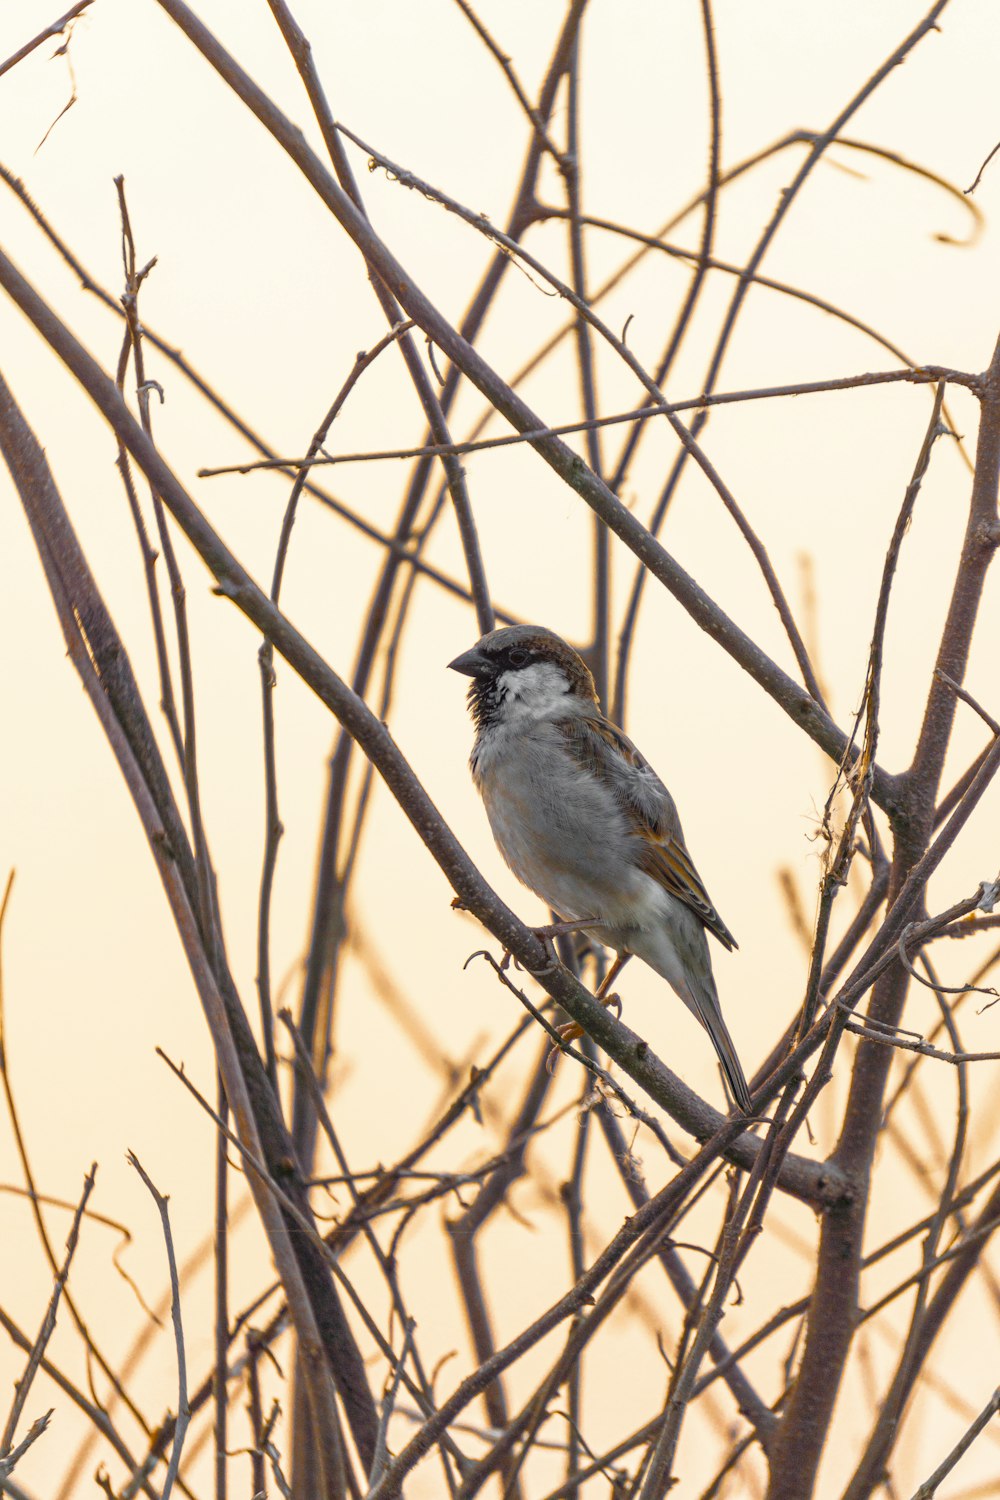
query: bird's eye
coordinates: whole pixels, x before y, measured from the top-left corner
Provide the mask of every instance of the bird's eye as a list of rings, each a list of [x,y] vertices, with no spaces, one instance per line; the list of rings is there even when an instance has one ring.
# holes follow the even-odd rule
[[[529,658],[529,654],[527,650],[520,648],[514,648],[509,653],[509,660],[512,666],[516,668],[524,666],[527,662]]]

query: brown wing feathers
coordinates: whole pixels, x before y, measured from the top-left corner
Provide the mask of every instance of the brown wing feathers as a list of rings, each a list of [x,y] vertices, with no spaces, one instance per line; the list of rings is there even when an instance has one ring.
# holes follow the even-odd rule
[[[713,905],[686,848],[672,799],[642,755],[624,733],[602,716],[595,714],[584,719],[574,718],[561,725],[572,754],[594,774],[610,781],[620,806],[634,828],[639,846],[638,861],[642,869],[661,884],[668,893],[688,906],[727,950],[739,946]],[[614,776],[608,751],[620,757],[632,768],[646,773],[648,796],[640,806],[634,796],[626,796]]]
[[[661,839],[653,835],[643,839],[639,862],[642,868],[662,885],[669,893],[685,903],[700,919],[727,950],[737,947],[737,943],[712,904],[683,843],[674,838]]]

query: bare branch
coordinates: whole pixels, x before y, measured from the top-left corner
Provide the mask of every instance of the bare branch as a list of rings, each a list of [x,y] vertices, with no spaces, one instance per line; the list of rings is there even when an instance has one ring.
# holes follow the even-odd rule
[[[1000,1409],[1000,1387],[993,1394],[987,1404],[941,1463],[914,1493],[913,1500],[932,1500],[942,1482],[948,1476]]]
[[[190,1410],[188,1401],[186,1356],[183,1332],[178,1274],[169,1217],[168,1199],[161,1195],[132,1151],[127,1154],[127,1161],[136,1171],[153,1199],[160,1216],[166,1249],[171,1290],[171,1312],[176,1348],[178,1383],[178,1409],[171,1455],[162,1491],[161,1500],[168,1500],[179,1473],[180,1459],[190,1418]]]
[[[40,45],[51,37],[62,33],[78,15],[88,7],[92,0],[79,0],[62,16],[47,27],[0,64],[0,76],[14,67]]]
[[[7,1461],[13,1469],[15,1458],[13,1443],[17,1427],[35,1377],[42,1363],[46,1347],[54,1331],[60,1299],[68,1277],[71,1263],[77,1246],[82,1218],[95,1181],[97,1168],[95,1162],[86,1177],[81,1197],[74,1215],[67,1240],[65,1258],[56,1279],[47,1309],[37,1336],[31,1349],[24,1373],[15,1384],[15,1396],[0,1441],[0,1466]],[[48,1418],[41,1418],[41,1428],[37,1422],[29,1435],[30,1442],[47,1426]],[[16,1456],[30,1444],[26,1438]]]

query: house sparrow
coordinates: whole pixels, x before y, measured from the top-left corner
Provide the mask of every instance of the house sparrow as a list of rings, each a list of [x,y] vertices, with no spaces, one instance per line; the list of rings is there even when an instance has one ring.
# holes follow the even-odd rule
[[[499,850],[514,874],[566,921],[618,952],[614,975],[631,954],[638,956],[666,980],[709,1034],[739,1109],[753,1113],[747,1082],[720,1009],[711,967],[706,928],[729,950],[737,944],[716,911],[688,855],[673,798],[630,740],[600,713],[593,677],[579,654],[548,628],[516,625],[492,631],[448,666],[472,678],[468,700],[477,735],[469,764]]]

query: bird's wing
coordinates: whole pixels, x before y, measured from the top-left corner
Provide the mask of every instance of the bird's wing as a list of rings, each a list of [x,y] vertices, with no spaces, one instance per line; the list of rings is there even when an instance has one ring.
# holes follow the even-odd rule
[[[671,895],[685,904],[728,950],[739,945],[718,914],[689,855],[674,801],[656,773],[626,735],[596,711],[559,722],[568,753],[584,768],[609,787],[639,844],[638,857],[639,866]]]

